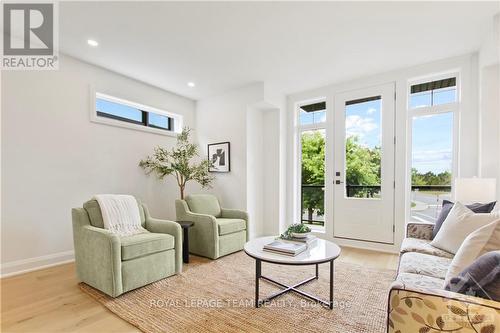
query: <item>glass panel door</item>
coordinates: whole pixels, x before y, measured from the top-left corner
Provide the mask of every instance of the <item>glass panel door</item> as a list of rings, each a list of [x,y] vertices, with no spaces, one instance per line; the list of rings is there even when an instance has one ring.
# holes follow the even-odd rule
[[[381,116],[382,96],[378,95],[372,97],[345,102],[345,160],[346,164],[345,169],[345,196],[351,198],[372,198],[376,199],[381,197],[381,188],[380,184],[381,172],[381,137],[382,127]]]
[[[394,239],[393,229],[394,223],[393,213],[394,202],[394,83],[338,94],[335,98],[334,155],[333,216],[334,237],[393,244]]]

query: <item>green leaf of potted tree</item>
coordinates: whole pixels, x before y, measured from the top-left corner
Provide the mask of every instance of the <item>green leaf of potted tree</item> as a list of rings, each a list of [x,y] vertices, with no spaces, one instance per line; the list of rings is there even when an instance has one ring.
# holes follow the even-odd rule
[[[208,171],[210,166],[212,166],[212,162],[208,160],[203,160],[199,162],[190,161],[193,159],[199,157],[199,147],[189,141],[190,129],[185,127],[181,133],[177,136],[177,143],[175,147],[170,149],[158,146],[154,149],[154,153],[139,162],[139,166],[143,168],[147,174],[155,173],[160,181],[167,176],[171,175],[175,177],[180,190],[180,198],[184,200],[184,195],[186,183],[190,181],[194,181],[198,183],[204,188],[210,188],[214,178]]]

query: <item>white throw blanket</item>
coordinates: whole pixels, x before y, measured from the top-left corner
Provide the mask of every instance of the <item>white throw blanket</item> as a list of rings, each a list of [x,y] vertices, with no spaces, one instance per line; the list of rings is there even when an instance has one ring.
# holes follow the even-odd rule
[[[148,231],[142,227],[140,217],[138,203],[134,197],[129,195],[99,194],[94,197],[97,201],[101,210],[104,224],[104,228],[120,236],[126,236],[146,232]]]

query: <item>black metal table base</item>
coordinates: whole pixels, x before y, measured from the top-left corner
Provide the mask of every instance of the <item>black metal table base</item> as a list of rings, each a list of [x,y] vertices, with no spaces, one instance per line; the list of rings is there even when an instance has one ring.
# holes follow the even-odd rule
[[[319,278],[319,273],[318,264],[314,264],[316,275],[291,286],[282,283],[265,276],[262,276],[262,260],[256,259],[256,269],[255,292],[255,307],[259,307],[288,292],[293,292],[318,303],[333,310],[333,282],[334,260],[329,261],[330,265],[330,294],[329,301],[326,301],[311,294],[297,288]],[[262,300],[259,299],[259,287],[260,279],[273,284],[283,289]]]

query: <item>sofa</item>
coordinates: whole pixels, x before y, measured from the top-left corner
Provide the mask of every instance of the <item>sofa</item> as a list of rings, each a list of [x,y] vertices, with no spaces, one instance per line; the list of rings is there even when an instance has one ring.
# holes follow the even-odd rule
[[[193,226],[189,230],[189,252],[201,256],[214,259],[242,250],[248,239],[248,214],[244,211],[233,209],[222,208],[219,203],[218,199],[214,196],[209,194],[188,195],[184,200],[176,200],[176,215],[177,221],[184,221],[193,222]]]
[[[182,272],[182,230],[180,225],[175,222],[152,218],[146,206],[138,202],[141,223],[147,232],[129,236],[119,236],[105,229],[100,206],[96,200],[89,200],[80,208],[72,208],[72,218],[75,254],[76,269],[79,280],[111,296],[116,297],[126,292],[175,274]]]
[[[389,294],[387,313],[387,332],[394,333],[405,333],[416,332],[421,333],[432,332],[487,333],[500,332],[500,302],[444,290],[444,278],[454,255],[434,247],[430,243],[432,239],[434,224],[430,223],[407,223],[407,236],[402,243],[400,254],[400,260],[396,279],[391,286]]]

